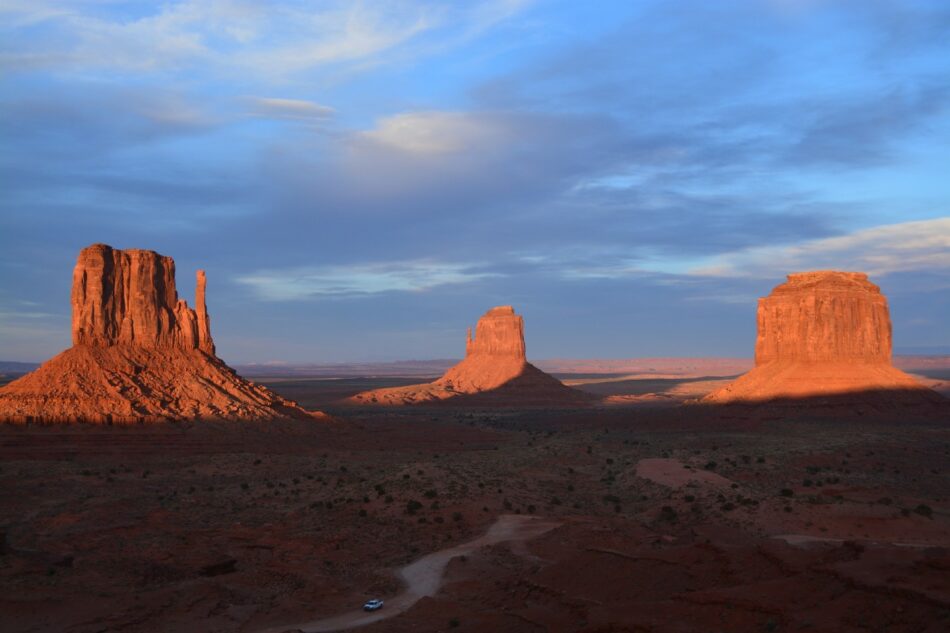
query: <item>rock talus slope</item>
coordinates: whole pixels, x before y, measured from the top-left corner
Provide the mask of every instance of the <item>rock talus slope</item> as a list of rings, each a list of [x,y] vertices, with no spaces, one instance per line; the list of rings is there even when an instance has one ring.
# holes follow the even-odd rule
[[[463,397],[459,402],[489,405],[518,405],[583,404],[591,400],[588,395],[570,388],[527,362],[524,338],[524,320],[511,306],[499,306],[489,310],[477,322],[474,338],[469,328],[466,340],[466,358],[451,368],[439,379],[432,383],[374,390],[358,394],[348,399],[349,403],[392,406],[438,402]]]
[[[196,310],[177,296],[174,260],[147,250],[119,250],[100,243],[81,250],[74,270],[72,290],[72,347],[43,364],[40,368],[0,389],[0,421],[19,423],[38,422],[75,422],[124,423],[197,419],[269,419],[287,417],[313,417],[296,404],[240,377],[216,356],[205,299],[206,277],[203,270],[197,273]]]
[[[869,281],[866,274],[853,272],[816,271],[790,274],[786,282],[774,288],[770,296],[759,299],[757,317],[758,330],[755,354],[755,368],[730,384],[707,395],[702,401],[711,403],[758,402],[782,399],[840,398],[849,395],[861,398],[889,399],[893,401],[939,401],[943,399],[891,364],[891,323],[886,299],[877,286]]]

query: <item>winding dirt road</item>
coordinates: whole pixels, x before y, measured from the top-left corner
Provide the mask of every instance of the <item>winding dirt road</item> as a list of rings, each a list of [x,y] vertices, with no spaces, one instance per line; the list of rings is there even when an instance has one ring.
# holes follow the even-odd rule
[[[312,621],[269,628],[260,633],[280,633],[300,630],[306,633],[313,633],[345,630],[362,626],[395,616],[406,611],[422,598],[435,595],[441,586],[445,568],[452,558],[468,554],[482,547],[509,541],[528,541],[560,525],[535,517],[520,515],[501,515],[483,536],[469,542],[431,553],[400,569],[396,574],[406,582],[406,590],[395,597],[386,599],[384,608],[376,612],[368,613],[358,610]]]

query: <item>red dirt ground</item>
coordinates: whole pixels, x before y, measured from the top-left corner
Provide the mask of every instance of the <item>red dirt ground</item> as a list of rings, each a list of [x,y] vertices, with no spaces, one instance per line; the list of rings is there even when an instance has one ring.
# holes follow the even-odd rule
[[[728,417],[710,408],[633,407],[589,410],[349,409],[345,422],[185,423],[129,427],[0,427],[0,552],[0,631],[101,631],[254,631],[346,612],[372,597],[388,598],[401,592],[394,570],[433,551],[472,541],[504,513],[534,514],[563,524],[524,544],[497,544],[449,562],[442,591],[399,615],[360,631],[946,631],[950,625],[950,429],[945,421]],[[704,474],[701,481],[662,481],[654,466],[679,464]]]

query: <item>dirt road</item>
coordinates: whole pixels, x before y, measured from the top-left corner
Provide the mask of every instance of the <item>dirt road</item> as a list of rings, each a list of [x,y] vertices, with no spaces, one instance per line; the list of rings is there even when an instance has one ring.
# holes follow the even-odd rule
[[[441,585],[444,571],[451,558],[469,554],[482,547],[508,541],[525,541],[536,537],[560,525],[540,518],[521,515],[501,515],[483,536],[466,543],[432,553],[398,570],[397,574],[406,584],[405,591],[394,597],[386,599],[384,608],[376,612],[368,613],[358,610],[307,622],[270,628],[260,633],[280,633],[299,630],[310,633],[345,630],[362,626],[403,613],[423,597],[436,595]]]

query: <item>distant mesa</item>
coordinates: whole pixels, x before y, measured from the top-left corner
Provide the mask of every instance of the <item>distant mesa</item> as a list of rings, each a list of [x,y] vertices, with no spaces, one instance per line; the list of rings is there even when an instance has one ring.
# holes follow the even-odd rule
[[[589,395],[566,386],[555,378],[545,373],[526,361],[523,318],[510,306],[501,306],[490,309],[479,319],[474,336],[469,328],[466,338],[466,358],[452,367],[436,382],[362,392],[348,399],[351,404],[392,406],[444,402],[453,399],[466,404],[528,406],[545,405],[584,404],[592,400]]]
[[[206,281],[204,270],[197,273],[196,310],[177,296],[174,260],[147,250],[119,250],[97,243],[81,250],[73,273],[72,300],[72,347],[43,364],[36,370],[0,388],[0,421],[18,423],[67,423],[71,422],[124,423],[203,419],[241,420],[315,417],[296,404],[240,377],[216,356],[205,299]]]
[[[717,404],[775,401],[808,401],[813,404],[882,405],[886,407],[946,402],[942,397],[891,365],[892,331],[886,298],[863,272],[815,271],[789,274],[786,282],[774,288],[770,296],[759,299],[757,317],[758,330],[755,353],[755,367],[732,383],[708,394],[702,402]]]

